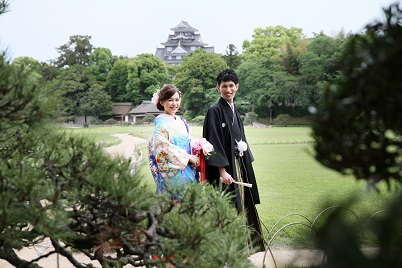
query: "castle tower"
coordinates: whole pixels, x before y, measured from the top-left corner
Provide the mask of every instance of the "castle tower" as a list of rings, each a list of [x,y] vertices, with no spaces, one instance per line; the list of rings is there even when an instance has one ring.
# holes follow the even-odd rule
[[[180,65],[183,59],[186,55],[199,48],[201,48],[208,52],[214,52],[214,47],[208,47],[206,43],[203,42],[201,36],[198,32],[198,30],[194,28],[184,21],[181,21],[177,26],[171,29],[174,33],[169,35],[167,41],[161,44],[165,47],[161,48],[157,48],[155,54],[157,56],[161,59],[165,61],[170,65]]]

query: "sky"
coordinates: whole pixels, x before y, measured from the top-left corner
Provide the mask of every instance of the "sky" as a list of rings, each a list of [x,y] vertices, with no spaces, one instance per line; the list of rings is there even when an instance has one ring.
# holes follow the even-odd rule
[[[244,39],[251,41],[255,29],[281,25],[287,28],[293,27],[302,28],[305,36],[310,37],[321,31],[332,37],[342,29],[346,32],[356,33],[362,31],[367,24],[384,19],[383,9],[393,3],[401,3],[400,0],[248,0],[199,0],[92,0],[8,0],[10,6],[8,12],[0,16],[0,51],[8,50],[8,57],[14,58],[28,56],[43,62],[58,58],[57,48],[68,43],[70,36],[77,35],[89,35],[91,44],[95,47],[109,48],[113,55],[132,57],[144,53],[155,54],[156,47],[162,47],[161,43],[167,41],[168,35],[174,33],[171,29],[179,24],[182,20],[187,22],[200,33],[203,41],[214,48],[216,53],[224,54],[229,44],[235,45],[240,53]]]

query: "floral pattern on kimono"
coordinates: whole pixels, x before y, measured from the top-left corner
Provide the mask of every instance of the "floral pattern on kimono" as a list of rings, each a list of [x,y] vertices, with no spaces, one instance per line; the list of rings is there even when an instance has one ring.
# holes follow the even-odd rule
[[[154,119],[155,126],[154,131],[147,144],[149,162],[151,170],[156,186],[156,192],[158,193],[166,190],[166,185],[169,184],[174,187],[182,187],[188,182],[193,182],[195,179],[196,170],[188,162],[189,158],[188,154],[192,153],[190,144],[191,136],[190,130],[186,121],[178,116],[179,120],[175,120],[173,116],[163,114]]]

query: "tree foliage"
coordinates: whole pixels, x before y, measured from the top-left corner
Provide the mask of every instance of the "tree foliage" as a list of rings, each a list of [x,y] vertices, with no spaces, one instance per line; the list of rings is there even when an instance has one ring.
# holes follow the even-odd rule
[[[43,84],[47,84],[51,82],[61,71],[62,70],[53,65],[48,63],[42,62],[41,61],[40,66],[38,69],[38,73],[40,74],[40,82]]]
[[[74,66],[67,68],[62,69],[58,75],[53,79],[46,86],[50,89],[57,92],[63,98],[63,102],[65,105],[65,113],[73,115],[78,114],[79,110],[78,109],[79,101],[83,94],[88,91],[91,86],[97,83],[95,78],[84,65],[74,65]]]
[[[128,65],[129,59],[125,59],[118,59],[114,64],[111,70],[108,72],[106,80],[106,90],[111,97],[113,102],[127,102],[132,100],[126,90],[126,86],[128,82]]]
[[[342,59],[343,64],[341,76],[326,87],[322,103],[313,117],[313,135],[316,141],[315,156],[320,163],[341,173],[353,175],[356,179],[366,180],[370,186],[376,187],[382,182],[387,182],[390,191],[392,185],[400,186],[402,182],[402,143],[401,139],[402,123],[401,105],[402,97],[402,79],[399,72],[402,67],[402,11],[395,3],[385,10],[386,22],[377,22],[367,26],[365,34],[353,35],[348,42]],[[401,267],[402,237],[401,221],[402,194],[398,186],[397,196],[389,205],[381,217],[372,214],[367,222],[351,226],[342,216],[341,209],[336,209],[318,231],[318,246],[327,252],[327,263],[322,267]],[[375,255],[369,257],[362,253],[361,234],[367,234],[375,236],[377,248]],[[349,206],[353,199],[340,207]]]
[[[301,100],[296,99],[300,97],[300,94],[295,94],[298,89],[298,87],[292,76],[287,75],[285,68],[275,60],[267,57],[262,57],[257,59],[244,62],[238,69],[240,87],[236,97],[236,101],[247,101],[253,104],[254,111],[261,116],[267,116],[272,105],[298,105]]]
[[[342,76],[327,86],[323,96],[323,102],[318,111],[313,128],[317,143],[315,147],[317,154],[316,158],[325,165],[343,173],[352,174],[357,178],[368,180],[374,183],[383,180],[393,179],[402,182],[400,165],[401,151],[402,114],[399,108],[402,97],[402,82],[399,71],[402,66],[402,41],[401,12],[394,7],[387,14],[387,23],[378,23],[368,28],[365,34],[353,36],[347,46],[343,58]]]
[[[171,80],[166,64],[157,57],[150,54],[141,54],[133,58],[125,58],[117,60],[107,75],[106,82],[106,90],[109,94],[114,102],[132,102],[139,105],[143,100],[151,99],[153,93],[164,84],[170,82]]]
[[[91,54],[90,55],[89,67],[90,71],[97,79],[97,81],[101,82],[105,82],[106,80],[107,75],[110,71],[112,68],[115,61],[117,60],[115,56],[113,56],[111,51],[109,50],[111,49],[103,48],[95,48]]]
[[[14,60],[12,64],[18,68],[20,68],[24,69],[25,72],[29,73],[30,79],[33,81],[37,81],[41,79],[41,76],[39,72],[40,70],[40,63],[36,60],[30,57],[25,57],[27,56],[23,57],[19,57],[15,59]]]
[[[227,47],[225,55],[223,55],[223,59],[224,59],[229,68],[233,69],[237,69],[237,67],[241,64],[242,60],[235,45],[231,44],[230,43]]]
[[[286,113],[297,116],[306,115],[308,106],[319,104],[322,93],[323,84],[337,75],[340,65],[340,55],[345,37],[341,34],[336,38],[329,37],[322,33],[311,39],[305,38],[299,28],[292,27],[288,29],[281,26],[263,28],[256,28],[253,40],[244,42],[242,58],[246,60],[238,67],[241,89],[237,96],[251,103],[252,109],[262,117],[270,116],[272,111],[276,114]]]
[[[183,94],[183,101],[185,110],[189,110],[193,111],[194,116],[204,114],[211,103],[209,103],[205,97],[208,91],[212,89],[216,90],[216,77],[219,72],[227,67],[227,65],[220,55],[213,53],[208,53],[201,49],[197,49],[185,57],[177,72],[174,82],[176,86],[180,89]]]
[[[151,54],[140,54],[134,58],[129,61],[127,66],[128,74],[128,78],[126,87],[127,93],[132,102],[138,105],[144,100],[151,99],[153,93],[158,89],[164,84],[170,81],[168,75],[166,64],[160,59],[158,57]]]
[[[235,101],[251,104],[245,111],[252,110],[262,117],[287,113],[293,116],[308,115],[307,107],[317,105],[321,98],[324,84],[338,75],[341,66],[340,53],[349,37],[341,30],[336,37],[330,37],[321,32],[313,38],[305,38],[301,29],[296,27],[286,28],[282,26],[271,26],[264,28],[256,28],[252,39],[244,41],[242,55],[233,44],[229,44],[225,55],[208,53],[201,49],[194,51],[185,57],[181,66],[170,66],[152,54],[141,54],[131,58],[114,56],[108,48],[94,48],[90,42],[91,36],[76,35],[71,36],[69,42],[57,48],[60,56],[48,64],[42,62],[37,70],[39,76],[34,77],[62,94],[65,105],[65,115],[72,116],[79,112],[78,105],[79,99],[93,85],[105,90],[114,102],[131,102],[136,105],[151,98],[152,94],[164,84],[173,82],[183,91],[183,105],[186,111],[191,111],[192,117],[204,114],[206,110],[219,96],[215,89],[215,75],[227,66],[240,72],[241,88]],[[34,63],[22,58],[15,61],[30,65]]]
[[[70,37],[69,42],[57,48],[58,54],[59,52],[59,57],[52,63],[60,68],[66,67],[66,66],[70,67],[75,65],[79,65],[88,66],[90,61],[90,54],[92,53],[93,47],[90,42],[91,36],[83,35],[75,35]]]
[[[280,53],[280,51],[285,49],[288,44],[295,47],[300,40],[304,37],[301,28],[292,27],[288,29],[282,26],[269,26],[264,29],[262,28],[255,28],[252,41],[245,40],[243,43],[243,51],[242,56],[244,60],[255,59],[261,56],[268,57],[275,55]]]
[[[111,116],[113,113],[113,103],[109,95],[102,89],[98,87],[94,86],[87,91],[87,92],[83,94],[79,101],[79,110],[83,116],[92,116],[96,118],[103,116]]]
[[[23,65],[26,67],[23,67],[29,71],[37,71],[40,67],[40,62],[35,59],[30,57],[24,56],[23,57],[19,57],[15,59],[14,58],[13,64],[15,65],[19,65],[19,66]]]
[[[174,191],[158,197],[146,187],[140,177],[131,175],[128,160],[121,158],[111,159],[100,147],[89,141],[60,131],[48,123],[57,110],[57,98],[53,98],[53,91],[29,79],[29,74],[22,67],[10,64],[2,55],[0,61],[0,161],[0,257],[16,267],[39,267],[38,261],[53,254],[59,254],[65,257],[74,267],[94,267],[75,255],[81,253],[105,267],[121,267],[128,264],[139,267],[163,266],[163,256],[174,256],[165,260],[179,267],[248,267],[246,241],[248,231],[244,226],[245,217],[240,217],[230,202],[230,197],[214,188],[194,184],[185,191],[181,205],[173,201]],[[32,260],[24,260],[14,251],[24,247],[37,245],[45,240],[50,241],[49,253]],[[158,254],[160,258],[150,258]]]

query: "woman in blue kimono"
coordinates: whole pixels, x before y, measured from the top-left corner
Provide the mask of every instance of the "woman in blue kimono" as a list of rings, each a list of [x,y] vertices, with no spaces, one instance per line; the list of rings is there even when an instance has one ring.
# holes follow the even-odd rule
[[[173,84],[166,84],[155,94],[152,100],[158,109],[165,112],[157,116],[154,121],[155,127],[147,145],[148,149],[148,156],[151,170],[156,186],[156,193],[164,192],[168,189],[177,190],[179,195],[186,183],[195,181],[196,168],[199,164],[199,157],[195,155],[191,154],[191,149],[190,142],[192,137],[190,128],[185,120],[176,114],[179,109],[181,101],[181,93]]]

